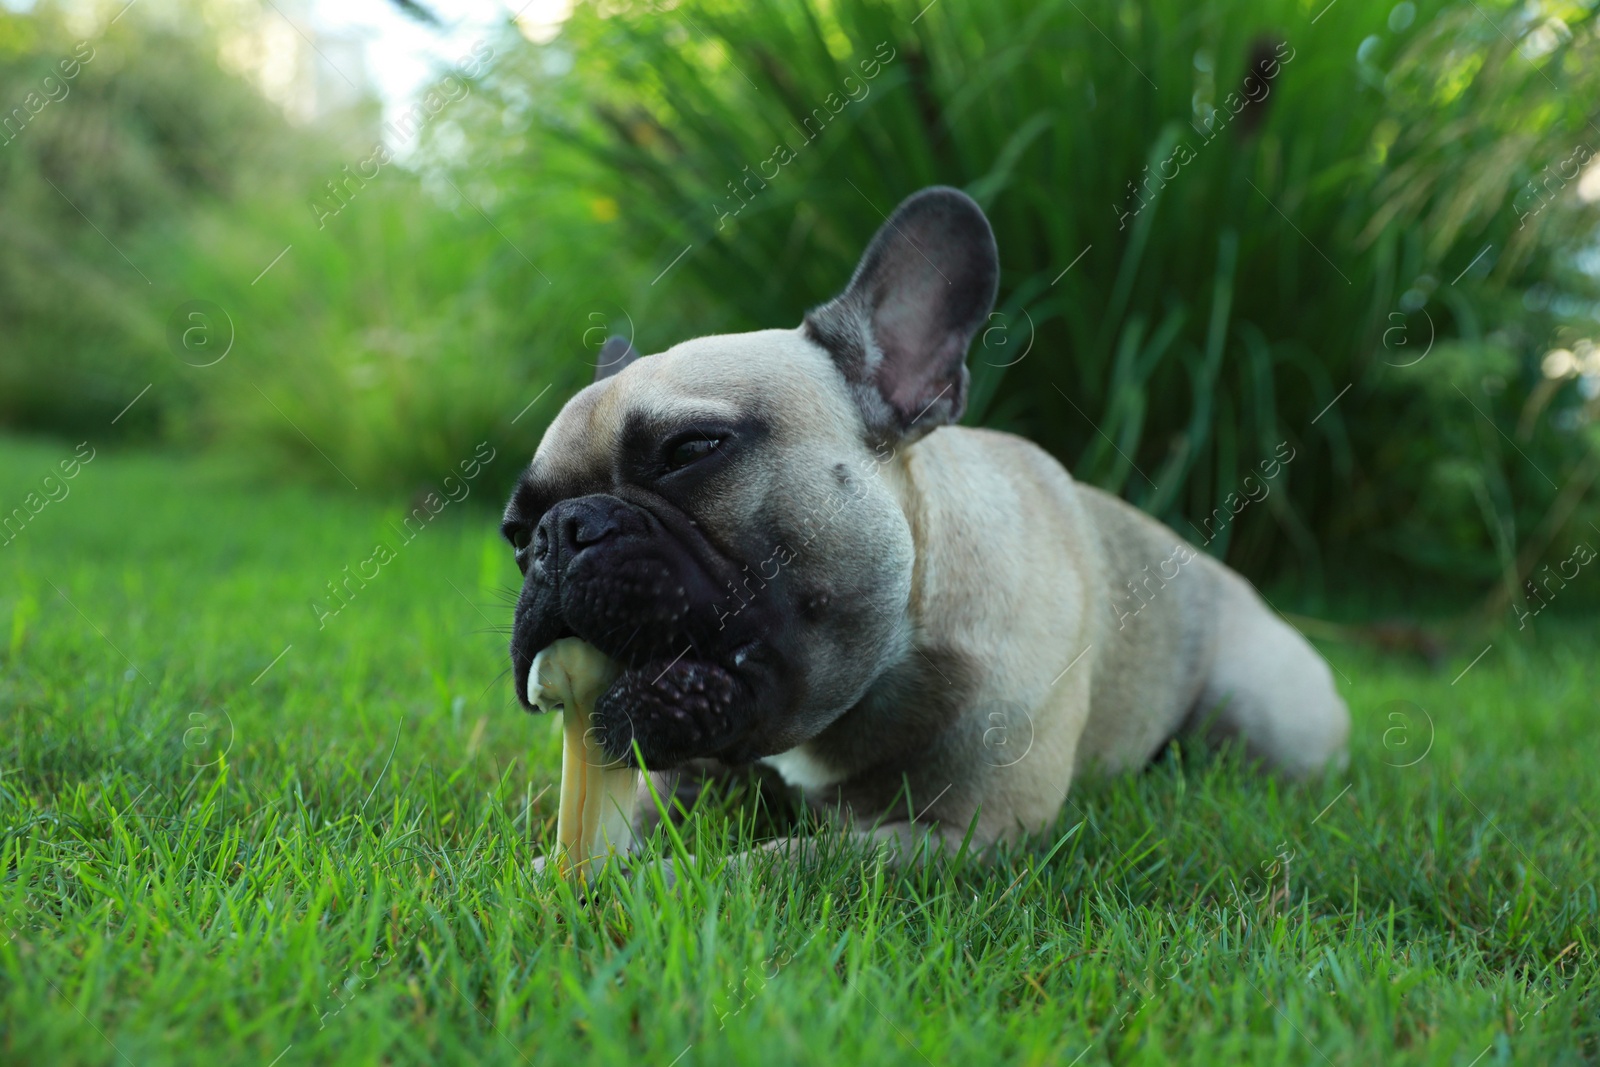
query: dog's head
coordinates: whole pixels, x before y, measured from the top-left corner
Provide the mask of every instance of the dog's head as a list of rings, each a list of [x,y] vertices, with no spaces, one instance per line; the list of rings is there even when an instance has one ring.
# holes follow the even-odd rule
[[[615,339],[602,351],[596,382],[574,396],[551,424],[506,508],[503,530],[525,579],[515,612],[511,649],[514,683],[525,705],[529,669],[536,652],[562,636],[577,635],[626,667],[596,706],[597,727],[609,753],[627,760],[636,741],[646,764],[657,769],[701,756],[740,762],[786,750],[814,736],[861,698],[873,681],[911,647],[906,619],[915,549],[905,509],[912,492],[904,447],[928,431],[961,418],[967,391],[966,351],[993,306],[999,268],[992,233],[978,205],[957,190],[931,187],[907,199],[874,237],[844,294],[807,314],[799,329],[704,337],[641,360]]]

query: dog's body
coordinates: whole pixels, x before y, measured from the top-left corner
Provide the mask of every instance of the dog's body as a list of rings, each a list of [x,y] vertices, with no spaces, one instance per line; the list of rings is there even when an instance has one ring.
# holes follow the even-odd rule
[[[1185,728],[1207,726],[1210,738],[1236,736],[1269,765],[1295,775],[1317,770],[1344,745],[1347,720],[1325,664],[1297,633],[1267,610],[1247,582],[1130,505],[1101,491],[1075,483],[1053,458],[1022,438],[983,430],[946,428],[919,441],[884,475],[900,489],[918,560],[903,626],[918,639],[857,706],[811,741],[767,761],[819,806],[843,800],[861,818],[898,823],[908,810],[960,837],[979,814],[975,841],[987,842],[1048,824],[1059,811],[1074,775],[1141,767]],[[903,781],[909,793],[891,810]]]
[[[1050,823],[1077,773],[1140,766],[1183,730],[1239,739],[1272,769],[1300,776],[1342,759],[1349,721],[1324,661],[1235,574],[1121,500],[1075,483],[1055,460],[1021,437],[953,426],[965,406],[965,350],[992,306],[998,268],[988,224],[975,204],[955,190],[930,189],[908,200],[878,234],[844,295],[808,315],[801,328],[696,339],[644,360],[616,359],[557,416],[507,510],[505,529],[527,578],[515,619],[512,656],[520,687],[535,651],[574,632],[628,668],[596,707],[609,751],[628,758],[635,744],[652,770],[703,758],[770,764],[811,801],[879,838],[907,843],[925,833],[982,847]]]

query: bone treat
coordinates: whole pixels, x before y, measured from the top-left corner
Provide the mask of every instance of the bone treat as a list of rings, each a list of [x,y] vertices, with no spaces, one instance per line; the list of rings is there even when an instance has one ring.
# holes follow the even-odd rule
[[[537,654],[527,682],[529,702],[539,711],[564,710],[564,741],[557,828],[556,868],[563,877],[590,879],[611,852],[626,852],[632,840],[632,825],[640,772],[607,755],[591,722],[595,703],[621,670],[617,664],[585,641],[572,637],[560,639]]]

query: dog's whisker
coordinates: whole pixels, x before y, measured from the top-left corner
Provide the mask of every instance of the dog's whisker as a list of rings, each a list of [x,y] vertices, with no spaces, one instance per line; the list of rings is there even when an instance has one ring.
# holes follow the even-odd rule
[[[642,625],[636,627],[630,636],[617,650],[619,654],[629,646],[642,630]]]
[[[506,676],[511,673],[513,667],[507,666],[500,671],[484,688],[480,695],[479,700],[487,696],[492,689],[499,685]],[[511,700],[516,701],[515,693]]]

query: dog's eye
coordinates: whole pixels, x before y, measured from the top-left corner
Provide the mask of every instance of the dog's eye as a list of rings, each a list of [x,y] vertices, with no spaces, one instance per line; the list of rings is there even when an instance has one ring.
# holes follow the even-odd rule
[[[532,538],[532,529],[524,525],[507,523],[502,526],[502,536],[510,542],[519,554],[530,546]]]
[[[669,445],[666,454],[666,466],[669,471],[675,471],[691,464],[711,454],[722,442],[722,438],[698,435]]]

